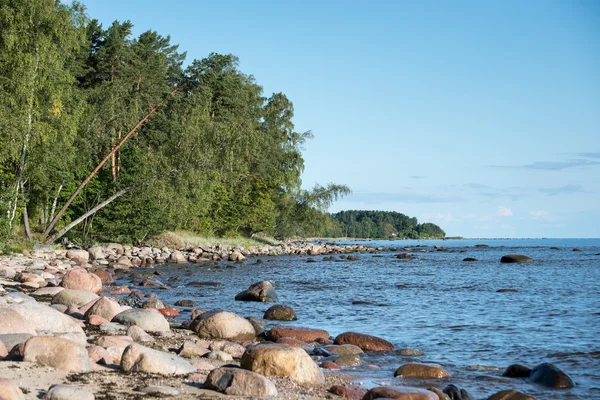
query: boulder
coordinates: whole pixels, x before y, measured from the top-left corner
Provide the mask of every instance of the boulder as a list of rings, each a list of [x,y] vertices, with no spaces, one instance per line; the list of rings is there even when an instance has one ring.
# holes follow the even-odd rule
[[[389,342],[385,340],[378,337],[354,332],[346,332],[339,335],[335,338],[334,343],[339,345],[346,344],[352,344],[357,346],[366,351],[381,351],[394,350],[394,346]]]
[[[66,289],[61,291],[54,295],[51,301],[51,304],[60,304],[64,305],[68,307],[72,305],[81,306],[89,303],[89,302],[99,298],[99,296],[91,291],[85,290]]]
[[[123,335],[111,335],[107,336],[103,336],[97,339],[97,345],[104,348],[115,347],[119,348],[124,349],[133,343],[133,339],[129,336]]]
[[[344,399],[362,399],[365,394],[366,394],[367,390],[356,386],[338,385],[334,385],[327,391],[333,394],[341,397]]]
[[[451,375],[445,370],[437,365],[429,364],[413,363],[409,363],[403,365],[396,370],[394,374],[395,377],[400,376],[413,378],[430,379],[439,379],[448,377]]]
[[[154,338],[137,325],[133,325],[128,328],[127,332],[127,336],[129,336],[136,342],[154,342],[155,340]]]
[[[185,375],[195,372],[195,368],[187,361],[180,357],[172,354],[155,350],[136,344],[131,344],[125,350],[122,356],[120,365],[122,370],[126,372],[141,372],[164,375]]]
[[[15,334],[24,333],[29,334],[34,336],[38,334],[37,333],[34,325],[25,318],[21,316],[22,315],[13,309],[0,307],[0,335],[9,334]]]
[[[553,364],[549,363],[542,363],[534,368],[531,372],[529,379],[534,382],[547,387],[554,388],[570,388],[574,387],[574,382],[568,375]]]
[[[11,380],[6,378],[0,377],[0,399],[5,400],[24,400],[25,398],[22,392],[19,387],[15,382]]]
[[[529,257],[523,255],[515,254],[508,254],[510,255],[506,255],[502,256],[500,262],[503,263],[523,263],[534,262],[532,261],[534,260]]]
[[[23,361],[35,363],[43,366],[47,366],[71,372],[88,372],[92,370],[92,366],[86,348],[82,345],[63,338],[46,336],[42,337],[31,337],[25,344],[23,354]]]
[[[389,386],[379,386],[370,390],[364,395],[363,400],[370,400],[384,398],[400,400],[439,400],[439,396],[430,391],[424,389],[411,387]]]
[[[280,338],[284,337],[297,339],[306,342],[311,342],[316,340],[320,338],[328,339],[330,335],[327,331],[319,329],[306,328],[302,327],[295,327],[278,325],[272,328],[269,332],[268,336],[271,341],[276,341]]]
[[[211,352],[209,349],[193,342],[189,341],[185,341],[178,351],[178,354],[183,357],[189,358],[198,357],[202,357],[207,354]]]
[[[100,297],[84,314],[85,318],[89,320],[90,315],[96,315],[110,321],[118,314],[123,311],[121,307],[117,302],[106,297]]]
[[[138,326],[145,331],[150,332],[166,332],[170,331],[169,323],[161,313],[155,310],[149,309],[132,309],[119,312],[110,322],[116,322],[124,325],[128,327],[134,325]]]
[[[230,354],[223,351],[218,350],[214,350],[205,355],[205,358],[213,360],[217,360],[226,362],[233,361],[233,357]]]
[[[278,339],[277,339],[275,343],[284,344],[286,344],[295,347],[310,347],[310,344],[306,342],[293,338],[287,337],[283,337]]]
[[[357,354],[343,354],[345,355],[341,355],[335,359],[335,363],[340,366],[360,366],[361,364],[361,359],[359,355]]]
[[[518,364],[512,364],[503,372],[502,376],[514,378],[526,378],[530,376],[532,370],[529,368],[525,366]]]
[[[234,313],[219,310],[203,313],[192,322],[190,329],[198,334],[199,337],[207,339],[222,339],[240,341],[252,340],[255,336],[254,328],[250,322]]]
[[[269,302],[276,302],[278,299],[272,284],[268,281],[262,281],[253,284],[246,290],[237,294],[234,300],[241,301]]]
[[[352,354],[363,354],[363,350],[359,347],[351,344],[345,344],[343,345],[330,345],[324,346],[324,349],[333,354],[343,355]]]
[[[297,382],[313,384],[320,384],[324,383],[324,375],[317,365],[303,349],[279,344],[261,344],[249,347],[243,355],[241,361],[241,367],[248,370],[267,376],[286,376]]]
[[[231,261],[237,262],[241,262],[245,261],[246,257],[240,252],[238,251],[234,251],[229,255],[228,260]]]
[[[61,286],[67,289],[86,290],[95,293],[100,293],[102,290],[102,281],[97,275],[90,273],[84,269],[80,268],[74,268],[67,272],[63,277],[62,281]]]
[[[290,321],[294,321],[298,319],[295,312],[291,307],[283,305],[275,305],[268,308],[263,317],[264,319],[269,320]]]
[[[62,384],[51,385],[44,398],[46,400],[71,400],[75,399],[80,400],[94,400],[95,398],[91,392],[84,388],[72,385]]]
[[[181,252],[180,251],[176,251],[172,253],[171,254],[168,261],[172,263],[176,263],[183,264],[187,263],[188,261],[187,257]]]
[[[92,260],[99,260],[107,258],[106,257],[103,248],[98,246],[96,246],[88,249],[89,259]]]
[[[211,371],[204,384],[206,388],[220,392],[230,396],[256,396],[260,397],[267,396],[277,396],[278,392],[274,384],[267,378],[259,374],[239,368],[219,368]]]
[[[89,255],[88,251],[84,250],[76,249],[71,249],[73,250],[69,250],[66,254],[66,257],[71,260],[78,261],[83,261],[87,262],[89,259]]]
[[[71,339],[82,343],[86,343],[86,336],[79,324],[70,317],[46,305],[37,303],[24,303],[8,307],[20,314],[23,318],[31,323],[36,331],[40,331],[51,332],[55,335],[67,336]]]
[[[498,392],[491,396],[486,399],[488,400],[536,400],[535,398],[527,395],[523,393],[516,390],[505,390]]]

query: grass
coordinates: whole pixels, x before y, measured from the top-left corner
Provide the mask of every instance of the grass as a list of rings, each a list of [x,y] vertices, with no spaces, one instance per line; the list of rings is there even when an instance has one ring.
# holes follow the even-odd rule
[[[247,238],[243,237],[235,238],[221,238],[200,236],[192,232],[186,231],[167,231],[157,236],[156,238],[148,240],[146,244],[159,248],[166,247],[174,249],[185,249],[193,247],[200,247],[204,248],[219,245],[234,247],[247,247],[261,246],[266,244],[273,245],[277,245],[281,242],[269,237],[259,237]]]

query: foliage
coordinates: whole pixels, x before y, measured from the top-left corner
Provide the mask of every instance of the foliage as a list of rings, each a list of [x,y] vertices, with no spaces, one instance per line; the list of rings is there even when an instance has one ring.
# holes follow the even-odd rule
[[[27,209],[34,235],[42,233],[61,207],[96,166],[149,111],[166,99],[166,103],[117,151],[74,200],[54,228],[58,231],[129,187],[127,193],[86,218],[68,233],[71,239],[84,243],[109,240],[137,243],[166,231],[183,230],[205,235],[252,236],[260,233],[287,237],[312,231],[331,222],[325,213],[333,201],[350,191],[343,185],[318,186],[308,191],[300,189],[303,169],[302,146],[312,136],[311,132],[297,132],[293,124],[294,110],[292,102],[281,92],[267,97],[255,79],[239,70],[239,61],[234,55],[210,54],[202,60],[192,60],[184,70],[185,55],[166,37],[150,29],[134,38],[130,21],[116,21],[105,28],[96,20],[89,18],[78,2],[68,5],[52,0],[3,0],[0,4],[0,213],[0,236],[13,236],[21,229],[17,224]],[[166,97],[176,86],[182,89],[176,96]]]

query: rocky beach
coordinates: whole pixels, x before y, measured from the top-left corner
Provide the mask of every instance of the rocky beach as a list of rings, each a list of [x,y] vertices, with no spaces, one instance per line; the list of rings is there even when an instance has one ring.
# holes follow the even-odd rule
[[[400,247],[376,247],[367,242],[359,244],[290,243],[251,248],[219,246],[179,249],[124,246],[112,243],[85,249],[59,249],[38,244],[32,252],[0,257],[0,399],[134,399],[156,396],[176,399],[219,398],[334,399],[339,398],[357,399],[392,398],[399,399],[464,400],[478,398],[517,400],[535,398],[520,391],[523,380],[556,391],[575,387],[573,379],[552,363],[544,362],[534,365],[506,365],[496,368],[477,367],[483,372],[493,371],[487,379],[502,383],[507,388],[499,391],[497,384],[489,386],[494,392],[483,397],[471,394],[471,388],[453,380],[454,371],[422,357],[423,352],[414,348],[395,346],[378,328],[378,321],[374,320],[371,329],[358,329],[333,335],[322,325],[306,319],[299,321],[293,307],[278,302],[279,285],[261,279],[239,290],[234,300],[240,307],[204,309],[203,304],[220,303],[218,298],[205,301],[210,292],[184,298],[166,294],[175,290],[173,271],[191,271],[197,268],[226,271],[258,269],[278,257],[300,260],[307,265],[325,261],[348,265],[366,256],[383,258],[399,263],[411,262],[422,253],[440,254],[447,253],[463,258],[464,263],[477,262],[464,257],[465,250],[448,249],[442,246]],[[382,359],[394,359],[393,381],[378,386],[364,371],[376,371],[382,368]],[[242,305],[247,303],[270,303],[264,315],[248,315]],[[198,292],[224,283],[211,281],[190,281],[186,286]],[[531,263],[533,259],[508,253],[501,263]],[[352,302],[357,307],[373,303],[365,299]]]

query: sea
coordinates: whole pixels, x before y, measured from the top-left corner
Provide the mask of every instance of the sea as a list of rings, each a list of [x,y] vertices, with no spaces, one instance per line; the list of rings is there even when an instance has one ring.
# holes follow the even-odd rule
[[[449,383],[465,389],[476,399],[484,399],[500,390],[515,389],[539,399],[600,399],[600,239],[467,239],[455,240],[337,241],[339,245],[360,244],[380,249],[372,253],[357,254],[358,260],[351,261],[340,255],[298,256],[257,257],[238,263],[165,265],[159,268],[165,275],[158,278],[173,288],[163,291],[139,286],[141,292],[155,292],[163,302],[171,305],[181,299],[191,299],[203,310],[222,309],[260,318],[272,304],[234,301],[234,296],[256,282],[269,279],[274,285],[280,304],[291,306],[299,317],[297,321],[286,322],[264,321],[266,329],[278,324],[326,329],[333,337],[348,330],[378,336],[391,342],[398,348],[412,348],[424,352],[423,356],[402,356],[395,352],[371,352],[362,356],[362,366],[343,369],[366,388],[382,385],[401,385],[444,388]],[[577,385],[570,389],[549,389],[524,379],[504,378],[501,373],[509,364],[518,363],[532,368],[544,362],[553,363],[569,375]],[[400,365],[410,362],[437,363],[450,372],[451,377],[440,380],[417,380],[392,376]],[[499,262],[503,255],[516,253],[532,257],[532,263],[503,264]],[[399,259],[395,255],[404,252],[414,253],[415,258]],[[194,282],[214,282],[200,288],[187,285]],[[189,310],[182,310],[181,320],[190,318]],[[467,256],[478,261],[463,261]]]

